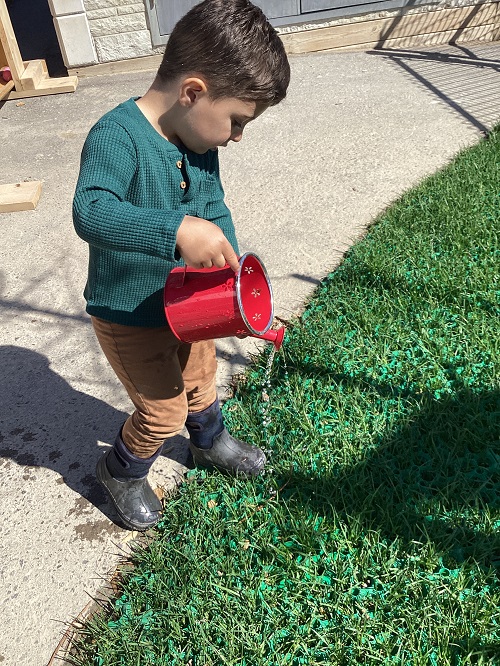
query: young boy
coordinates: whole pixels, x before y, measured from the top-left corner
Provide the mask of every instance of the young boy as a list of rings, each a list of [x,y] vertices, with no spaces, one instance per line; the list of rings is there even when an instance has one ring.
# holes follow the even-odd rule
[[[174,27],[153,85],[142,98],[131,98],[101,118],[91,130],[84,145],[73,207],[74,228],[89,245],[89,271],[84,295],[95,332],[106,358],[131,397],[135,410],[122,427],[111,450],[99,460],[96,472],[126,527],[143,531],[158,522],[161,505],[147,481],[148,470],[160,453],[164,441],[187,427],[194,464],[249,476],[260,474],[266,461],[262,450],[232,437],[224,426],[215,388],[216,358],[214,341],[186,344],[178,341],[168,327],[164,312],[162,294],[167,275],[174,266],[208,267],[229,265],[238,271],[238,248],[231,216],[225,204],[218,163],[218,147],[240,141],[245,125],[285,97],[291,73],[282,43],[260,9],[246,0],[205,0],[188,12]]]

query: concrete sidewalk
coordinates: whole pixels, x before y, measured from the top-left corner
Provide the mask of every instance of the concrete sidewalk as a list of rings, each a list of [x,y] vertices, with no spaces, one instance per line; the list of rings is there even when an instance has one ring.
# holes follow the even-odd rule
[[[131,95],[141,95],[152,81],[152,72],[81,79],[77,93],[7,102],[0,106],[0,183],[36,179],[44,180],[42,196],[36,211],[1,215],[0,305],[2,317],[0,352],[0,462],[2,482],[0,492],[0,618],[0,664],[7,666],[44,666],[49,660],[65,627],[89,601],[130,543],[130,533],[115,526],[112,511],[94,480],[95,464],[131,408],[127,397],[100,354],[84,309],[83,292],[87,258],[87,247],[74,233],[71,221],[71,204],[83,141],[91,125],[105,112]],[[344,251],[361,235],[374,217],[409,187],[448,162],[459,150],[474,143],[500,119],[500,44],[403,51],[325,53],[291,57],[293,78],[288,99],[249,126],[241,143],[222,151],[221,162],[228,203],[232,208],[242,251],[255,251],[264,261],[273,283],[277,315],[285,320],[297,312],[318,281],[336,266]],[[252,339],[220,342],[220,389],[222,397],[232,374],[237,373],[260,344]],[[156,462],[153,474],[155,482],[168,486],[184,472],[185,442],[181,436],[173,449]]]

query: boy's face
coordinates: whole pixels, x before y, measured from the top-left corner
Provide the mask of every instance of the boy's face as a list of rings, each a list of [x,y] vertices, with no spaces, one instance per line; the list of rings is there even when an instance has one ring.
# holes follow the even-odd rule
[[[186,91],[186,102],[181,124],[177,129],[178,136],[184,144],[195,153],[202,154],[210,150],[215,150],[221,146],[227,146],[229,141],[239,142],[242,138],[243,130],[246,124],[260,115],[267,107],[252,101],[244,101],[236,98],[226,97],[213,100],[206,89],[202,90],[191,89]]]

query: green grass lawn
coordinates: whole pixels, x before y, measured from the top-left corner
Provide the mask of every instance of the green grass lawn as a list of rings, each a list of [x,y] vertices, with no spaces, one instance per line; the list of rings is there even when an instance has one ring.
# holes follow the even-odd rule
[[[262,392],[270,346],[254,362],[224,409],[232,433],[271,450],[269,471],[256,481],[237,481],[195,470],[175,497],[166,503],[164,517],[149,546],[137,550],[134,570],[125,575],[119,594],[85,629],[73,659],[78,665],[258,666],[335,665],[426,665],[500,664],[500,134],[498,130],[476,146],[463,152],[446,168],[413,189],[387,210],[314,293],[302,317],[290,326],[282,353],[276,355],[267,390],[271,401],[263,403]]]

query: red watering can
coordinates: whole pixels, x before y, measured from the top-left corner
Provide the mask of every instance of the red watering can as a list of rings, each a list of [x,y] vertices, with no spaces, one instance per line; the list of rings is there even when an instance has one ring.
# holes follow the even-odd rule
[[[172,332],[181,341],[190,343],[203,340],[242,335],[248,335],[272,342],[278,351],[281,347],[285,331],[284,326],[278,330],[270,330],[274,316],[272,289],[266,270],[259,258],[254,253],[245,253],[239,260],[240,267],[236,274],[229,266],[197,269],[189,267],[174,268],[168,276],[164,290],[164,304],[166,316]]]

